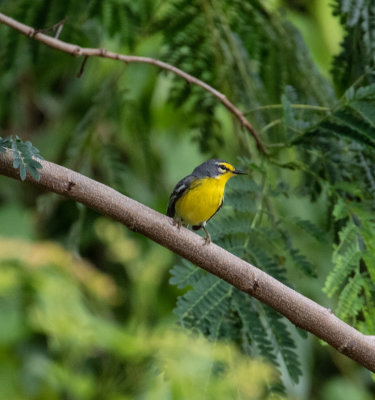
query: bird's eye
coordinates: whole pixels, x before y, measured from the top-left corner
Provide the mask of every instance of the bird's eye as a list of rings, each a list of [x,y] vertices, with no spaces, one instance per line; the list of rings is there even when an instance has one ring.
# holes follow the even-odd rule
[[[224,166],[223,165],[219,165],[218,170],[219,168],[220,173],[225,173],[228,169]]]

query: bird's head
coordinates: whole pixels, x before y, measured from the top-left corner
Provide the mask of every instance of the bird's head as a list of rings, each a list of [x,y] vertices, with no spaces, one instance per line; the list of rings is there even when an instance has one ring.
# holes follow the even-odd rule
[[[238,175],[247,174],[247,173],[237,169],[231,164],[223,160],[219,159],[212,159],[207,161],[195,168],[192,174],[200,178],[209,177],[218,179],[222,179],[226,181],[233,176]]]

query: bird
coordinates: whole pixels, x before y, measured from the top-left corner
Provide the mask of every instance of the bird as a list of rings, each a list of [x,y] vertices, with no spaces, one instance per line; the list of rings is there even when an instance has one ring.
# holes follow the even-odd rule
[[[233,165],[221,159],[210,159],[196,167],[191,174],[180,180],[176,185],[170,196],[166,215],[173,218],[173,223],[178,225],[178,229],[182,225],[191,226],[193,230],[203,229],[206,235],[204,239],[207,245],[212,241],[210,235],[206,229],[206,223],[219,211],[223,204],[225,185],[230,178],[236,175],[244,175],[248,173],[237,169]]]

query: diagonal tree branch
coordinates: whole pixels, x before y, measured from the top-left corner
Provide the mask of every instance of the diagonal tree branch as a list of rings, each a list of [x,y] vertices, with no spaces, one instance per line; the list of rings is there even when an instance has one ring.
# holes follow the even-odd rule
[[[42,168],[40,172],[40,181],[36,182],[29,174],[25,179],[43,189],[60,194],[80,202],[98,212],[122,223],[131,230],[144,235],[209,272],[221,278],[242,291],[256,298],[282,314],[297,326],[313,334],[328,343],[337,350],[375,373],[375,337],[364,335],[336,317],[331,311],[321,306],[278,281],[257,268],[235,256],[214,244],[205,245],[201,237],[183,227],[179,231],[172,223],[171,219],[123,195],[107,186],[66,168],[47,161],[40,161]],[[8,151],[0,154],[0,174],[20,180],[19,171],[12,166],[13,159],[12,153]]]
[[[109,51],[103,48],[84,48],[77,45],[65,42],[56,38],[51,37],[34,28],[24,24],[9,17],[4,14],[0,13],[0,23],[7,25],[29,37],[33,38],[49,46],[77,57],[80,56],[85,56],[84,62],[86,62],[87,57],[92,56],[107,58],[122,61],[126,63],[142,63],[151,64],[163,69],[171,72],[184,79],[189,83],[199,86],[214,96],[240,121],[242,127],[246,129],[251,134],[255,140],[258,148],[262,153],[266,154],[266,148],[253,127],[249,122],[241,111],[220,92],[201,80],[185,72],[180,69],[169,64],[153,58],[147,57],[125,55]],[[82,74],[82,67],[80,73]]]

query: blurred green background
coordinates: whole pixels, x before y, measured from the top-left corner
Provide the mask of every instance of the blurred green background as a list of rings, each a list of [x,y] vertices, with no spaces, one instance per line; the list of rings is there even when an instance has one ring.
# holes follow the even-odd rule
[[[90,57],[81,78],[76,78],[83,60],[49,48],[4,26],[0,26],[0,136],[17,135],[32,142],[46,159],[75,170],[104,183],[164,214],[173,185],[201,162],[216,156],[250,169],[250,179],[261,187],[267,183],[280,195],[271,206],[275,215],[301,217],[311,220],[332,235],[326,243],[317,242],[291,225],[288,230],[300,252],[314,264],[316,278],[307,277],[297,268],[286,268],[289,281],[301,292],[324,306],[335,306],[322,288],[332,263],[333,244],[337,238],[327,220],[329,190],[309,180],[301,186],[307,195],[297,195],[292,189],[300,184],[305,169],[280,167],[298,161],[297,151],[285,145],[296,128],[288,129],[288,118],[319,124],[324,107],[332,111],[346,88],[331,71],[334,56],[339,54],[345,31],[326,0],[244,1],[151,1],[114,0],[108,1],[0,0],[0,11],[36,28],[46,28],[67,17],[60,39],[88,47],[102,47],[115,52],[160,58],[213,85],[245,112],[272,154],[266,162],[251,139],[230,113],[206,92],[150,65],[124,63]],[[235,341],[208,340],[178,326],[178,317],[173,312],[177,297],[185,292],[169,284],[170,270],[179,261],[174,254],[116,223],[70,200],[37,190],[32,186],[0,176],[0,399],[257,399],[274,398],[332,400],[367,400],[375,397],[375,389],[370,373],[310,335],[306,340],[293,332],[303,373],[298,384],[293,383],[281,362],[284,394],[270,393],[269,389],[279,378],[274,366],[257,357],[247,357]],[[231,215],[230,203],[239,187],[228,183],[229,206],[222,215]],[[291,116],[289,104],[306,104]],[[252,213],[254,225],[262,218],[256,210]],[[309,106],[323,107],[322,113],[309,110]],[[263,111],[262,106],[274,104],[276,108]],[[291,263],[280,255],[279,264]]]

